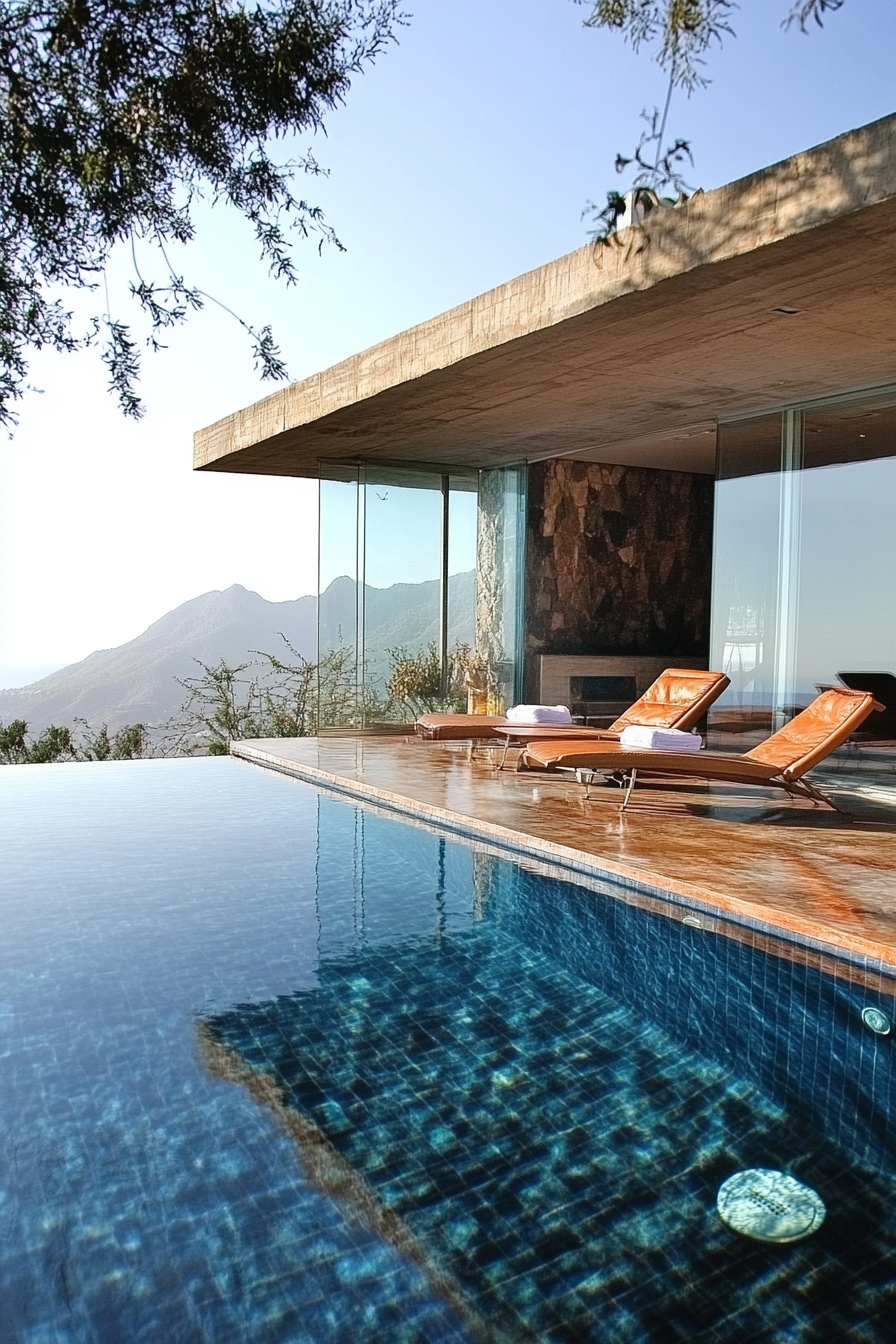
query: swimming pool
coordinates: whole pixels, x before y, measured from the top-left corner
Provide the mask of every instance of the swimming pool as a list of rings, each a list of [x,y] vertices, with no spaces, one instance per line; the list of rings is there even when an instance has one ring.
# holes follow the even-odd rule
[[[609,1340],[891,1340],[895,1308],[896,1182],[893,1038],[869,1032],[860,1015],[869,1004],[895,1016],[891,985],[855,966],[750,935],[684,925],[681,911],[604,883],[572,881],[228,759],[5,768],[0,774],[3,845],[0,953],[0,1341],[454,1341],[484,1339]],[[794,1246],[768,1246],[742,1239],[719,1220],[714,1201],[722,1180],[742,1166],[778,1166],[816,1188],[828,1208],[820,1231]]]

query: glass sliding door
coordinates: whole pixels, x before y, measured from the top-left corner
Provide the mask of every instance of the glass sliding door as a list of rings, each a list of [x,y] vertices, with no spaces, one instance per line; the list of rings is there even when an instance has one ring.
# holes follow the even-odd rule
[[[866,726],[866,751],[851,747],[850,769],[879,767],[896,742],[896,395],[883,393],[785,409],[779,414],[720,426],[713,578],[712,665],[724,669],[733,681],[711,720],[717,733],[757,737],[784,723],[824,687],[834,685],[876,686],[879,701],[890,700],[886,713],[872,716]]]
[[[476,578],[476,560],[478,500],[477,476],[474,472],[471,476],[454,476],[450,478],[446,617],[447,625],[447,643],[449,650],[472,649],[475,638]]]

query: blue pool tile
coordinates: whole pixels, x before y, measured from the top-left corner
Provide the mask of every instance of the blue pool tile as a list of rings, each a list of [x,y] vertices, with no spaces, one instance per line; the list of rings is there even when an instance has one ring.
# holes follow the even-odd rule
[[[584,1341],[890,1341],[896,1316],[893,1041],[868,1034],[859,1017],[871,984],[845,966],[712,934],[629,903],[621,889],[561,881],[228,760],[206,760],[0,770],[0,813],[8,823],[0,885],[4,937],[0,943],[0,1338],[4,1342],[233,1341],[396,1344],[512,1337]],[[827,1221],[812,1240],[790,1248],[747,1243],[722,1224],[713,1207],[720,1181],[741,1165],[780,1165],[817,1187],[828,1205]],[[880,979],[874,1000],[893,1014],[893,985]]]

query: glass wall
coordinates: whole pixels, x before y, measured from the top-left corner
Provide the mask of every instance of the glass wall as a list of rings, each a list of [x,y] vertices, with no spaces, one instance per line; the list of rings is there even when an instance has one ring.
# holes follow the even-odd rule
[[[733,684],[713,714],[712,728],[729,737],[760,736],[785,722],[827,685],[861,684],[876,676],[879,700],[892,684],[893,713],[873,715],[867,731],[880,741],[896,738],[896,498],[896,392],[789,408],[778,414],[720,425],[716,494],[711,665],[726,670]],[[728,744],[739,750],[747,742],[731,740]]]
[[[324,726],[354,728],[407,721],[426,709],[456,707],[467,692],[458,686],[458,650],[473,644],[475,617],[476,519],[477,473],[427,467],[321,462],[318,603],[321,720]]]
[[[427,710],[500,712],[520,696],[525,525],[525,464],[479,472],[419,465],[349,464],[321,462],[318,606],[321,722],[325,727],[370,728],[378,724],[406,723]]]

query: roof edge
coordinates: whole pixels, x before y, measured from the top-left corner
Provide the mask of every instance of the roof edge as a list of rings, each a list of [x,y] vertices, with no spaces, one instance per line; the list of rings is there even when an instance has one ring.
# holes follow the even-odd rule
[[[194,434],[194,469],[213,469],[216,462],[382,393],[512,342],[691,270],[744,255],[896,196],[896,113],[849,132],[709,192],[696,194],[683,206],[651,216],[645,223],[622,231],[607,247],[594,242],[523,274],[227,416]]]

